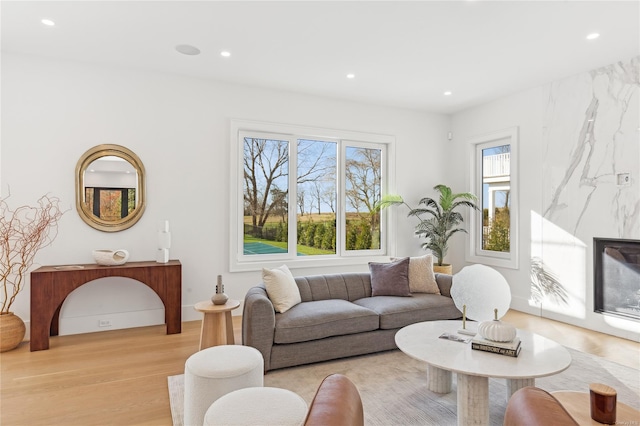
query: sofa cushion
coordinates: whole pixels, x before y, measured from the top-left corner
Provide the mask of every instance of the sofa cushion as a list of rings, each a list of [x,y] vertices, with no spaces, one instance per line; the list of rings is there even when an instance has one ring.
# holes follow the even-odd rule
[[[309,341],[334,336],[358,333],[379,329],[379,318],[377,313],[365,307],[356,305],[350,302],[340,299],[325,300],[300,303],[283,314],[276,314],[274,343],[281,344]]]
[[[380,296],[360,299],[353,302],[353,303],[376,312],[380,315],[380,329],[389,329],[400,328],[417,322],[437,320],[457,319],[461,317],[461,313],[455,306],[452,299],[441,295],[417,293],[409,297]]]
[[[265,285],[268,296],[274,306],[275,312],[285,312],[301,302],[301,296],[297,285],[291,273],[286,265],[282,265],[280,268],[270,269],[263,268],[262,273],[263,281]]]
[[[369,267],[371,275],[371,280],[372,296],[410,296],[408,273],[409,267],[409,258],[404,258],[394,262],[384,263],[369,262]]]
[[[347,273],[327,274],[310,276],[294,277],[300,293],[303,302],[331,299],[341,299],[351,301],[371,296],[371,288],[370,273],[360,272],[356,273]]]
[[[423,293],[440,294],[440,290],[437,283],[433,269],[433,255],[427,253],[427,255],[416,257],[410,257],[408,276],[410,291],[412,293]],[[392,261],[399,260],[398,258],[391,258]]]

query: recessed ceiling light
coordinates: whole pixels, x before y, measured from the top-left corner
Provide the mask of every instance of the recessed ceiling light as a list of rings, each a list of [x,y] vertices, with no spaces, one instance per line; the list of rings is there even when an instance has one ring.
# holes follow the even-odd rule
[[[185,44],[181,44],[183,45],[177,45],[175,48],[177,52],[187,55],[199,55],[201,51],[197,48],[193,46]]]
[[[55,22],[49,19],[45,19],[47,18],[41,20],[41,23],[48,26],[54,26],[55,24]]]
[[[591,33],[585,38],[588,40],[594,40],[600,37],[600,34],[598,33]]]
[[[442,94],[445,96],[451,96],[452,94],[452,92],[450,91],[446,91]]]
[[[355,74],[351,73],[350,73],[345,76],[349,79],[353,79],[355,78]]]
[[[220,54],[221,56],[226,57],[230,57],[231,55],[232,54],[228,51],[221,51]]]

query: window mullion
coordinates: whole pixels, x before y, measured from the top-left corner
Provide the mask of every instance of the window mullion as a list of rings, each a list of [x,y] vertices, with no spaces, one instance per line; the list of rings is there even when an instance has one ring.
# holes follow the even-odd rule
[[[343,256],[346,251],[346,243],[345,230],[346,226],[345,175],[346,171],[345,164],[345,154],[346,146],[344,141],[340,140],[338,143],[337,154],[336,177],[337,181],[336,188],[337,193],[336,196],[336,254],[339,256]]]
[[[297,206],[296,202],[297,198],[298,151],[298,138],[294,136],[289,138],[289,175],[288,218],[288,252],[290,257],[295,258],[297,253]]]

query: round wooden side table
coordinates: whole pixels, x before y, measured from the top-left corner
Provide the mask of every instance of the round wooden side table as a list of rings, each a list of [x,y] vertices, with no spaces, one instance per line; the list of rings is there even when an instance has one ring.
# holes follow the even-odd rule
[[[235,344],[231,311],[239,307],[240,303],[238,300],[230,299],[223,305],[214,305],[210,300],[198,302],[194,305],[194,309],[204,314],[202,322],[199,350],[218,345]]]

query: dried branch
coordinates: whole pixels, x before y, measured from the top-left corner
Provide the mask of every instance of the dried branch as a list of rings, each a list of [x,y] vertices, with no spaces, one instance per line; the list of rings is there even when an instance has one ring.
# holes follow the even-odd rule
[[[9,313],[16,297],[23,288],[26,274],[33,263],[36,253],[41,249],[51,244],[58,234],[58,223],[63,214],[59,207],[60,201],[57,197],[52,197],[45,195],[38,200],[38,207],[23,205],[11,211],[6,201],[7,197],[0,200],[0,275],[2,286],[2,306],[0,313]]]

